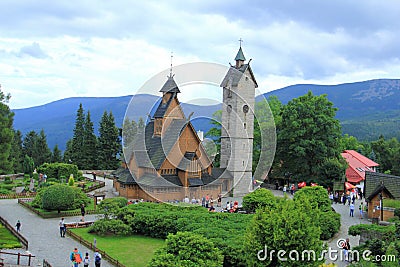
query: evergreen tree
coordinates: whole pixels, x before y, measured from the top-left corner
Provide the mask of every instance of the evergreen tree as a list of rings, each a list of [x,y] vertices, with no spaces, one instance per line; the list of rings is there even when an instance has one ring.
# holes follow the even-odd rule
[[[71,139],[67,141],[66,146],[66,150],[64,151],[63,158],[63,162],[66,163],[70,164],[72,161],[72,144],[73,140]]]
[[[340,154],[341,150],[339,143],[341,132],[339,121],[334,117],[337,109],[333,107],[333,103],[329,101],[325,95],[314,96],[310,90],[306,95],[294,99],[288,102],[282,109],[282,121],[277,132],[277,147],[276,160],[281,163],[282,170],[289,172],[291,177],[296,181],[315,182],[325,186],[333,184],[332,176],[339,180],[343,177],[346,166],[346,164]],[[330,177],[326,177],[326,168],[336,172],[330,174]]]
[[[133,120],[128,120],[130,119],[126,117],[123,124],[122,136],[123,140],[123,146],[125,147],[130,146],[134,139],[137,133],[138,127],[137,123]]]
[[[75,127],[73,131],[74,132],[72,140],[72,148],[70,158],[71,162],[69,162],[77,165],[79,169],[82,169],[82,164],[81,160],[83,157],[82,149],[84,145],[84,131],[85,117],[83,107],[81,102],[80,104],[77,113],[75,124]]]
[[[37,157],[38,153],[37,148],[37,144],[39,137],[37,133],[33,130],[26,134],[23,140],[23,153],[33,159],[34,163],[34,166],[39,166]]]
[[[118,161],[117,157],[121,150],[121,146],[119,138],[119,130],[116,125],[111,111],[108,116],[106,110],[101,119],[100,123],[98,143],[98,158],[99,162],[98,164],[98,168],[103,169],[116,169],[118,166]]]
[[[32,175],[32,174],[34,170],[34,165],[35,167],[33,159],[29,156],[25,154],[23,164],[23,172],[26,174]]]
[[[12,112],[7,104],[10,98],[10,94],[6,95],[2,92],[0,85],[0,174],[6,174],[12,172],[13,164],[10,160],[10,152],[13,140],[13,136],[14,132],[12,127],[13,123],[13,119],[14,113]]]
[[[63,161],[62,159],[61,150],[59,149],[57,144],[56,144],[53,149],[51,156],[51,162],[54,163],[58,163]]]
[[[51,158],[51,151],[48,146],[47,141],[47,139],[43,129],[39,132],[38,138],[36,143],[36,147],[37,146],[35,150],[37,151],[36,159],[35,164],[36,162],[36,166],[39,166],[46,162],[50,162]]]
[[[94,133],[93,123],[91,120],[90,116],[90,112],[88,111],[85,119],[84,130],[84,141],[82,149],[81,147],[82,153],[82,168],[85,169],[95,169],[96,167],[97,153],[97,138]]]
[[[141,116],[138,121],[138,131],[139,129],[142,130],[145,128],[145,123],[143,118]]]
[[[11,152],[10,155],[10,159],[13,163],[13,169],[14,173],[18,173],[23,172],[23,166],[24,156],[22,142],[22,135],[21,131],[17,130],[16,132],[14,129],[14,135]]]

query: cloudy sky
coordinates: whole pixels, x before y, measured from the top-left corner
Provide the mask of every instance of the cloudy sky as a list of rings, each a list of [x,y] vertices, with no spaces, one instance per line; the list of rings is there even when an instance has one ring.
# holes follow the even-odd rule
[[[173,50],[173,65],[202,61],[226,65],[233,62],[239,46],[238,38],[244,39],[242,46],[247,59],[252,58],[252,67],[262,93],[289,85],[301,83],[334,84],[380,78],[399,78],[400,68],[400,4],[395,0],[377,1],[367,0],[337,0],[327,1],[315,0],[247,1],[243,0],[153,1],[141,1],[71,0],[67,1],[39,0],[1,0],[0,47],[0,83],[4,92],[11,93],[10,108],[21,108],[39,105],[67,97],[84,96],[117,96],[133,94],[152,76],[168,68]]]

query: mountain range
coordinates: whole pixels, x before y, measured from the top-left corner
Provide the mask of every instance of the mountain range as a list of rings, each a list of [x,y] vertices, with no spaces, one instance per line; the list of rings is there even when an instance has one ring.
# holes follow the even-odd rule
[[[371,141],[383,135],[387,138],[396,137],[400,140],[400,79],[380,79],[367,81],[334,85],[299,84],[278,89],[264,94],[266,98],[273,95],[277,96],[281,102],[285,104],[292,99],[305,94],[310,90],[316,95],[326,94],[328,98],[338,109],[336,116],[341,122],[343,132],[356,137],[360,140]],[[82,103],[85,112],[90,111],[91,118],[94,123],[95,131],[97,133],[101,117],[105,111],[112,111],[117,126],[121,127],[126,113],[130,119],[137,120],[141,117],[146,118],[154,110],[154,106],[159,100],[159,96],[141,94],[136,96],[104,97],[77,97],[63,99],[39,106],[21,109],[14,109],[14,128],[19,130],[24,134],[32,130],[39,131],[44,128],[49,147],[53,148],[56,143],[61,150],[65,150],[65,145],[68,139],[72,138],[78,104]],[[187,116],[193,111],[196,118],[193,122],[195,128],[206,132],[211,126],[209,119],[216,110],[220,109],[220,105],[202,106],[182,103],[183,110]],[[262,96],[258,96],[255,100],[260,100]],[[129,102],[131,108],[127,109]]]

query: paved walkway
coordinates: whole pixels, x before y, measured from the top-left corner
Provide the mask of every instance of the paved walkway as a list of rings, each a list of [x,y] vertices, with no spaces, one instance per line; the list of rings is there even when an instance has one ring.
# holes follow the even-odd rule
[[[69,259],[69,255],[73,248],[77,247],[83,255],[87,251],[93,259],[93,252],[69,237],[63,238],[59,236],[58,218],[50,219],[43,219],[28,210],[17,203],[17,200],[0,200],[0,215],[4,218],[13,226],[18,219],[22,222],[21,232],[24,237],[28,239],[30,253],[36,256],[35,266],[40,266],[44,258],[54,267],[66,267],[71,266]],[[349,238],[352,248],[358,245],[359,237],[348,236],[348,229],[351,225],[365,223],[371,223],[366,219],[359,219],[358,206],[362,200],[356,200],[354,217],[349,217],[349,206],[341,204],[333,204],[332,206],[341,216],[341,226],[340,231],[326,244],[333,249],[337,249],[337,240],[342,239]],[[96,190],[105,193],[107,198],[115,196],[112,186],[113,181],[105,178],[106,187]],[[223,198],[222,202],[222,206],[228,201],[238,201],[240,207],[242,202],[242,198]],[[343,267],[349,265],[345,262],[340,260],[333,261],[328,259],[327,262],[333,262],[339,267]],[[67,217],[66,222],[72,222],[79,221],[80,217]],[[283,196],[282,191],[275,190],[271,190],[275,196]],[[102,267],[111,267],[111,264],[103,260]],[[88,215],[86,220],[96,220],[95,215]],[[26,253],[26,251],[20,250],[13,250],[17,252]],[[98,180],[103,181],[104,178],[98,176]],[[293,197],[288,193],[288,197]]]
[[[69,255],[73,248],[77,247],[83,255],[87,251],[92,260],[92,264],[89,266],[94,266],[93,259],[93,252],[70,237],[62,238],[60,236],[58,223],[61,218],[43,219],[17,203],[17,200],[13,199],[14,200],[0,200],[0,214],[5,219],[13,226],[17,220],[21,220],[21,234],[29,241],[29,252],[36,256],[35,266],[40,266],[44,258],[54,267],[67,267],[71,266]],[[111,186],[113,181],[106,179],[106,188],[98,189],[100,191],[111,191],[110,184]],[[76,222],[80,220],[80,216],[75,217],[66,217],[65,222]],[[113,265],[103,259],[101,267],[111,267]],[[92,220],[96,220],[96,215],[88,215],[84,218],[89,221]],[[13,250],[16,252],[26,253],[26,250]]]

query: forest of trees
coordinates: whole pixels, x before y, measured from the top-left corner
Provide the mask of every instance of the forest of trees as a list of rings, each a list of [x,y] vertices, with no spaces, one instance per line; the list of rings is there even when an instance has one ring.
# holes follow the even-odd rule
[[[67,148],[63,154],[56,144],[52,150],[48,146],[45,132],[42,130],[38,133],[32,130],[23,136],[20,130],[13,129],[13,113],[10,109],[7,104],[11,96],[2,92],[0,88],[0,174],[4,174],[25,172],[29,173],[33,167],[37,167],[45,163],[63,162],[76,164],[81,169],[116,169],[119,165],[119,159],[121,155],[121,144],[120,129],[116,127],[114,118],[112,113],[105,111],[100,122],[99,136],[97,137],[94,132],[93,122],[91,120],[89,110],[85,115],[82,104],[78,107],[75,125],[72,138],[67,143]]]
[[[381,135],[378,140],[370,142],[360,142],[354,136],[342,135],[339,122],[335,117],[336,110],[325,95],[315,96],[310,92],[305,95],[291,100],[285,105],[281,103],[277,97],[272,96],[266,101],[257,102],[255,108],[253,171],[259,168],[266,169],[272,164],[268,177],[277,178],[289,178],[295,181],[317,182],[322,185],[329,185],[335,180],[343,179],[346,164],[339,154],[346,149],[352,149],[379,163],[378,171],[395,175],[400,175],[400,142],[397,138],[386,139]],[[76,164],[80,169],[113,169],[117,168],[122,157],[122,139],[125,146],[131,142],[138,130],[144,128],[145,122],[141,117],[138,122],[125,120],[123,124],[123,129],[117,129],[112,112],[105,111],[99,124],[99,134],[96,136],[89,111],[85,112],[81,103],[77,111],[74,130],[64,152],[60,151],[57,145],[51,149],[48,146],[45,132],[30,131],[23,136],[21,131],[13,128],[13,113],[8,106],[10,96],[2,92],[0,88],[0,174],[24,172],[24,166],[38,166],[45,162],[63,162]],[[214,140],[219,151],[219,142],[220,130],[217,124],[205,135]],[[276,154],[272,153],[275,149],[272,142],[276,131]],[[217,121],[220,121],[221,112],[217,111],[214,115]],[[219,153],[214,160],[214,167],[219,165]],[[267,151],[260,160],[262,150]]]

